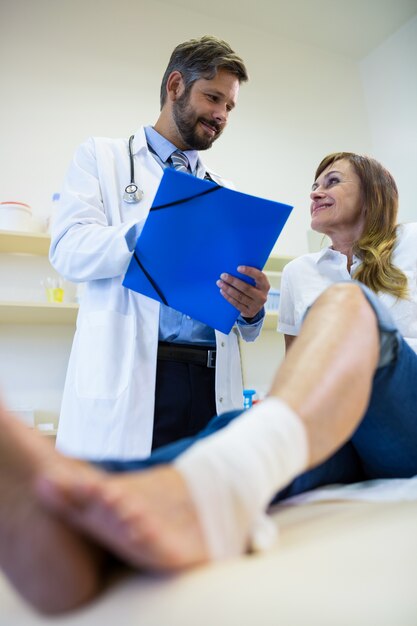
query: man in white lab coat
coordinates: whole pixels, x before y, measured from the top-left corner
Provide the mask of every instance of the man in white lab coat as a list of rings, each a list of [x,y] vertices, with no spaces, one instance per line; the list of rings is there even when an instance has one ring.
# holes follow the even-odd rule
[[[80,458],[99,459],[147,458],[152,449],[200,431],[214,414],[242,407],[242,382],[238,336],[249,342],[255,340],[261,329],[269,284],[265,274],[254,268],[240,266],[239,271],[253,278],[254,286],[228,274],[222,274],[217,283],[222,295],[241,312],[236,324],[227,336],[156,301],[127,289],[122,284],[136,242],[147,216],[165,167],[187,168],[190,174],[211,179],[222,185],[227,184],[202,164],[198,151],[208,149],[221,134],[236,103],[240,84],[248,79],[245,65],[225,41],[209,36],[179,44],[174,50],[162,81],[160,115],[154,126],[140,127],[131,140],[123,139],[91,138],[77,149],[63,186],[60,208],[53,227],[50,260],[58,272],[70,281],[87,283],[80,307],[75,336],[68,367],[58,431],[57,445],[63,452]],[[136,196],[129,182],[139,187],[144,197]],[[129,147],[135,172],[132,180]]]

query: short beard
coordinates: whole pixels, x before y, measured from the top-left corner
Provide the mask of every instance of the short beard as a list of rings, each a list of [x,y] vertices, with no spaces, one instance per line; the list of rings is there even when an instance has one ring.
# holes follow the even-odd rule
[[[218,132],[212,137],[199,136],[196,131],[196,126],[200,119],[205,119],[196,117],[189,104],[191,87],[189,88],[173,103],[173,118],[183,141],[188,149],[199,150],[206,150],[210,148],[216,139],[220,136],[222,131],[219,126],[215,124],[211,121],[210,124],[216,126]]]

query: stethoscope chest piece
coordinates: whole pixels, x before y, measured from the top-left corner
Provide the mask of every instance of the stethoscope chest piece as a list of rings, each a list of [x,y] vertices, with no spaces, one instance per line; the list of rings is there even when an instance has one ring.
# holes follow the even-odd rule
[[[144,194],[142,190],[138,188],[138,186],[134,183],[130,183],[125,189],[123,196],[123,200],[128,203],[139,203],[142,199]]]

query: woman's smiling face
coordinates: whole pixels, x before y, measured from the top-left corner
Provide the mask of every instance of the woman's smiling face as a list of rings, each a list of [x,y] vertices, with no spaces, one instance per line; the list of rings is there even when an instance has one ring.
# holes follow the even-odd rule
[[[323,171],[312,186],[311,199],[311,229],[330,236],[350,233],[354,235],[353,239],[358,239],[362,233],[364,222],[364,210],[361,186],[360,180],[353,167],[347,159],[341,159],[336,161]]]

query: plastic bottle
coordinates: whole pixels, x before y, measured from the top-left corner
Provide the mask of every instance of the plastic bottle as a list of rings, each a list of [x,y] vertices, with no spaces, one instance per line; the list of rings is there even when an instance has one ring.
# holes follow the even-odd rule
[[[244,410],[246,410],[252,407],[253,401],[253,397],[256,393],[256,390],[250,389],[245,389],[243,390],[244,402]]]
[[[59,201],[60,201],[60,193],[55,192],[52,196],[52,200],[50,214],[48,218],[48,222],[47,229],[50,234],[52,228],[53,222],[57,213]]]

